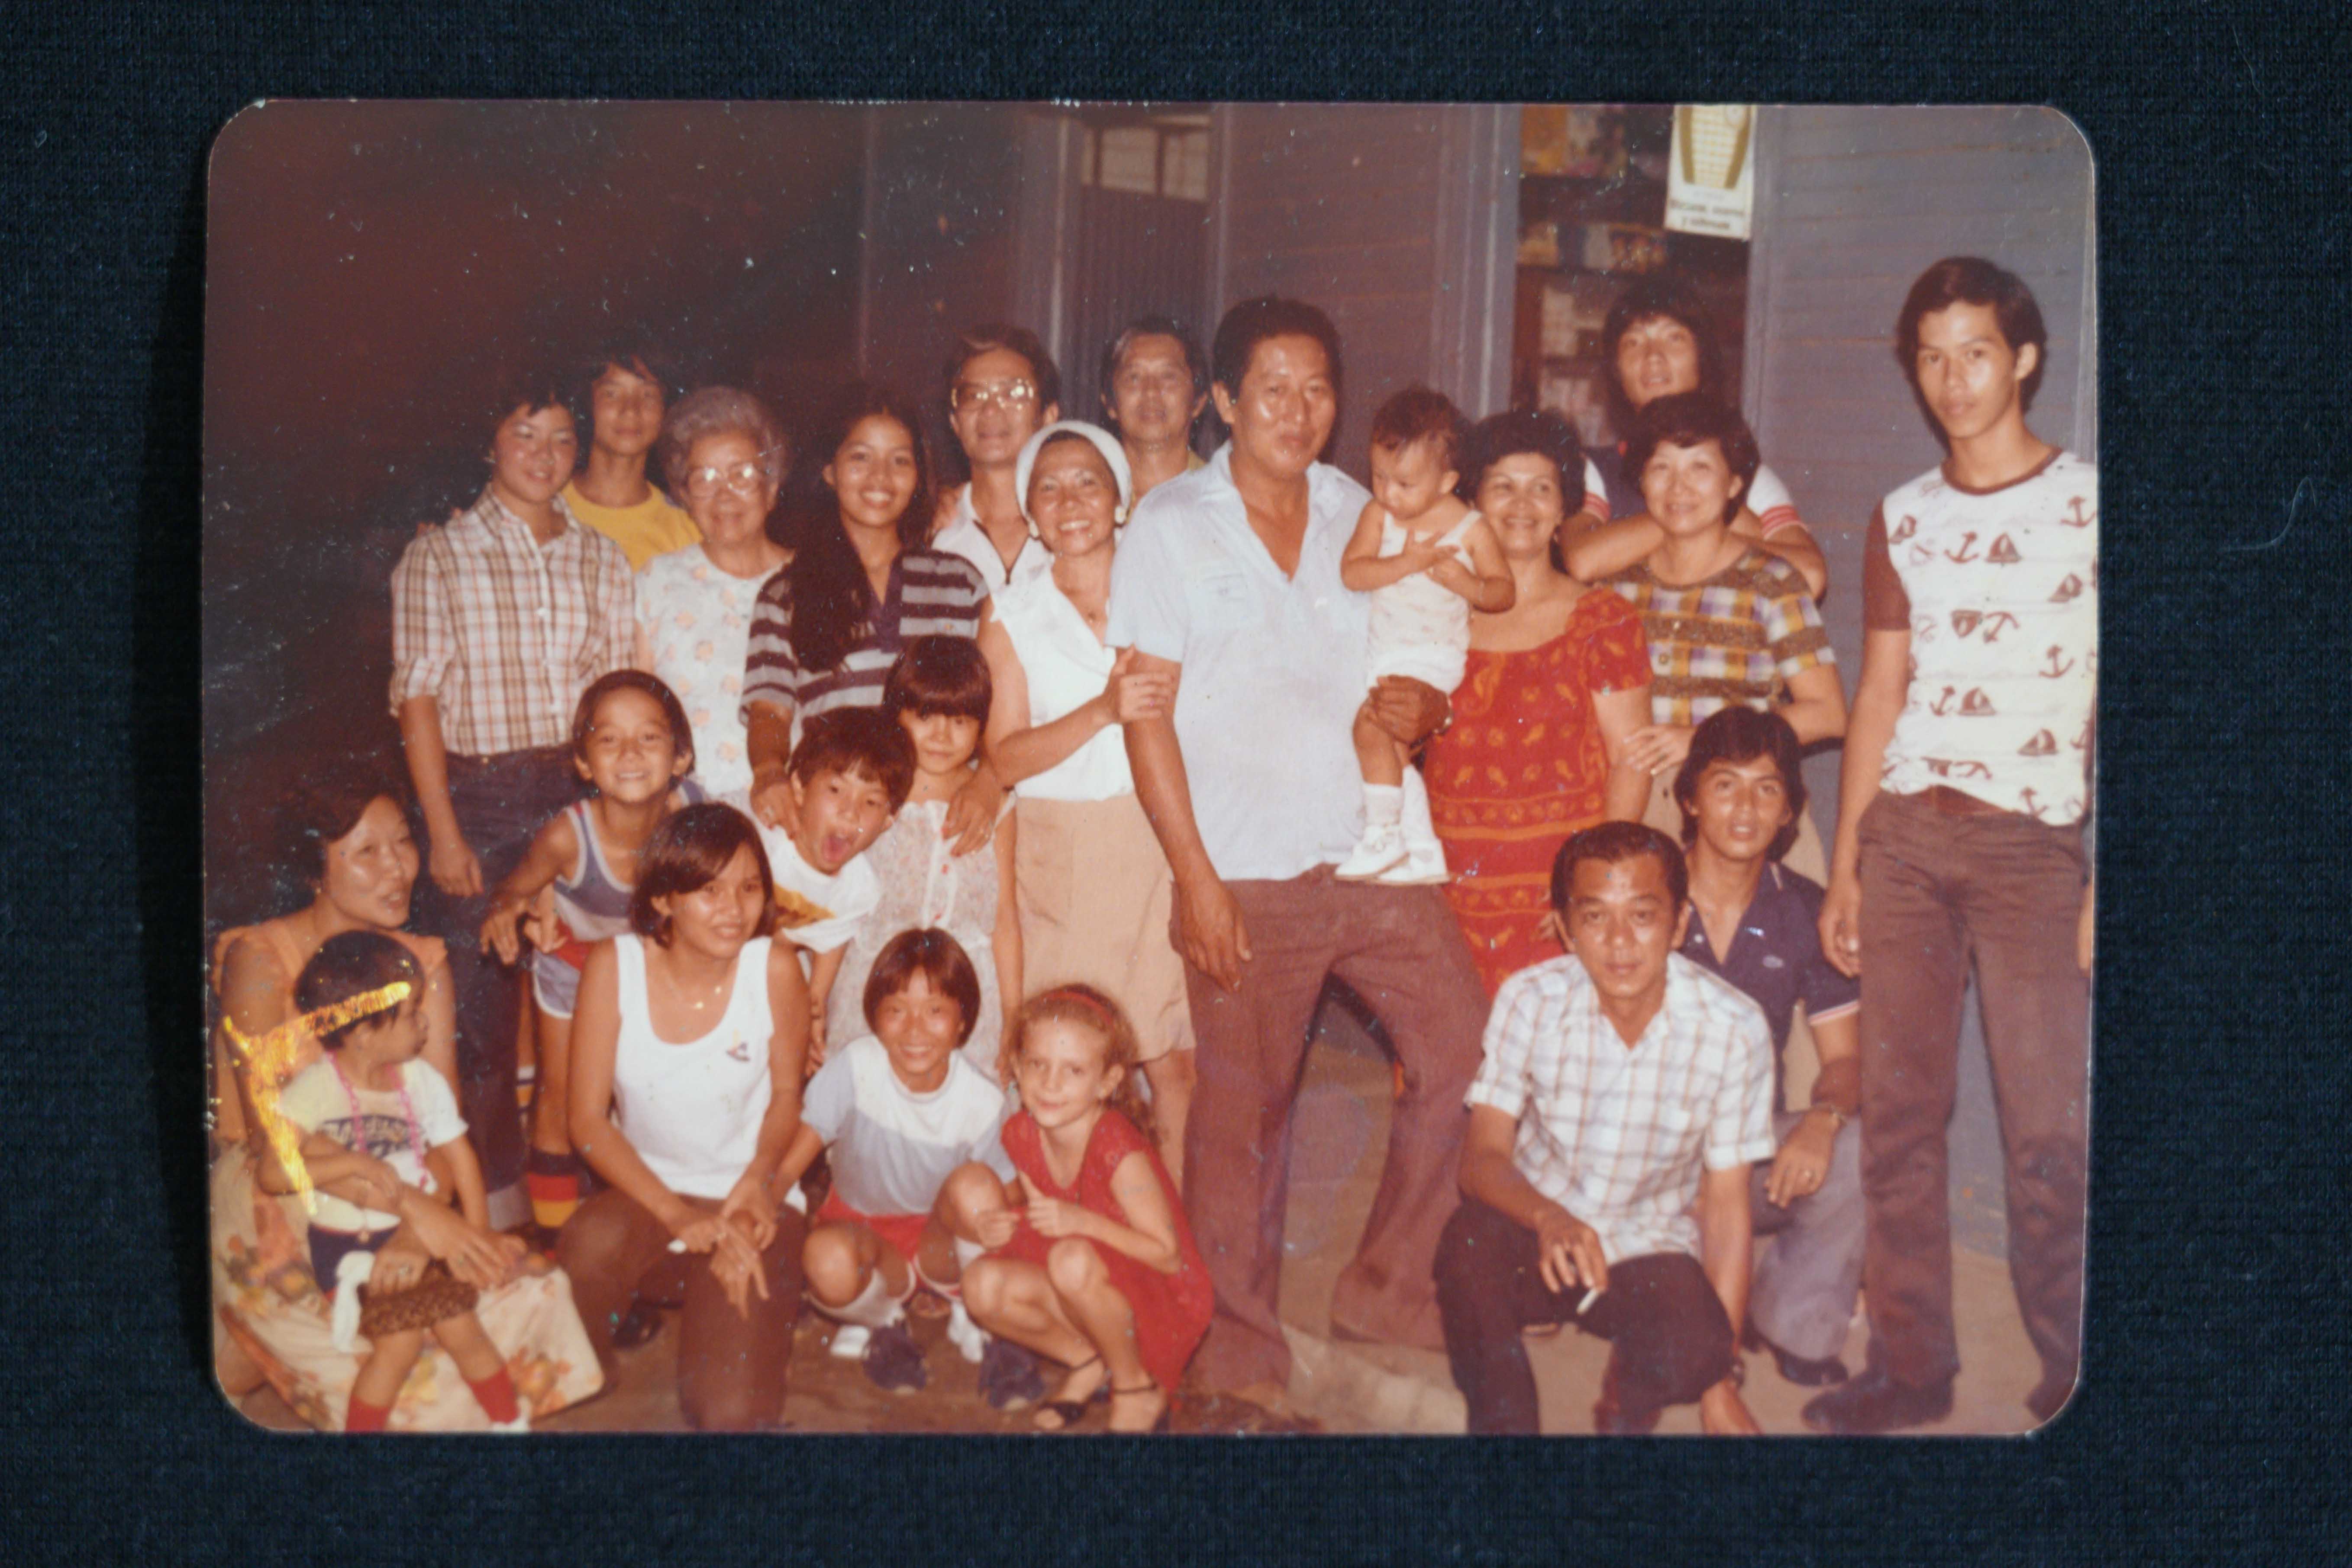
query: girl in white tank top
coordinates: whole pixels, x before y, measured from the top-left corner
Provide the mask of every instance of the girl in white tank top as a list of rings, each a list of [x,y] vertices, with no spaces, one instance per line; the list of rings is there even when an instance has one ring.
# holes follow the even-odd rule
[[[649,1016],[644,939],[634,934],[614,937],[620,1023],[614,1070],[614,1093],[620,1130],[649,1170],[675,1193],[696,1197],[724,1199],[756,1152],[761,1124],[773,1095],[768,1049],[773,1030],[766,973],[772,939],[760,936],[746,942],[738,956],[727,1007],[714,1028],[697,1040],[675,1044],[656,1034]]]

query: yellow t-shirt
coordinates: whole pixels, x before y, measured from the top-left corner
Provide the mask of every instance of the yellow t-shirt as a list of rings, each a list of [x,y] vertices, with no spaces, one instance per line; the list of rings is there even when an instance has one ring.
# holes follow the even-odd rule
[[[689,515],[674,506],[657,486],[650,486],[646,499],[628,507],[613,508],[594,505],[581,494],[575,483],[567,484],[562,497],[581,522],[613,540],[625,555],[633,570],[641,570],[653,558],[701,542],[701,534]]]

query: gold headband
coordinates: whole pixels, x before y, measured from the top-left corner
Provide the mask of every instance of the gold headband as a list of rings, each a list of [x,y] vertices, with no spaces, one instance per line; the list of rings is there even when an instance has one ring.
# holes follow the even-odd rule
[[[415,993],[415,986],[404,978],[299,1015],[257,1037],[246,1037],[231,1017],[223,1016],[224,1034],[247,1063],[250,1092],[262,1129],[307,1211],[315,1212],[314,1188],[299,1154],[300,1135],[278,1113],[278,1095],[306,1042],[398,1006]]]

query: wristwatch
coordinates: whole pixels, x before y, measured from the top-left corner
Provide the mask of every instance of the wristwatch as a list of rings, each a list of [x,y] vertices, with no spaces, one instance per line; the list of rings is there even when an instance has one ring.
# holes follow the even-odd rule
[[[1809,1109],[1827,1112],[1832,1120],[1832,1136],[1836,1134],[1852,1119],[1848,1114],[1832,1102],[1821,1101],[1813,1103]]]

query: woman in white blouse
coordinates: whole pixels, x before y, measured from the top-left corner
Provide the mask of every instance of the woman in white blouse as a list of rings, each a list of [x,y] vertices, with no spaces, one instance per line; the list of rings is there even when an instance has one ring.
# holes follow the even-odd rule
[[[713,796],[749,789],[751,778],[740,714],[740,695],[751,611],[762,586],[793,555],[769,537],[766,525],[792,462],[788,440],[774,414],[758,398],[732,388],[715,386],[697,390],[669,409],[658,446],[670,495],[683,501],[703,537],[701,542],[649,560],[637,579],[638,664],[669,685],[683,704],[693,729],[696,779]]]
[[[1032,531],[1053,555],[1051,571],[997,591],[992,621],[980,633],[995,691],[985,737],[995,771],[1015,789],[1018,816],[1016,877],[1026,988],[1032,992],[1075,981],[1094,985],[1119,1002],[1138,1031],[1164,1163],[1181,1186],[1184,1124],[1193,1083],[1193,1042],[1181,958],[1169,942],[1171,874],[1134,790],[1119,726],[1170,711],[1174,696],[1173,676],[1136,673],[1103,643],[1117,528],[1132,500],[1131,473],[1118,440],[1092,423],[1062,421],[1037,431],[1021,450],[1015,469],[1016,490]]]

